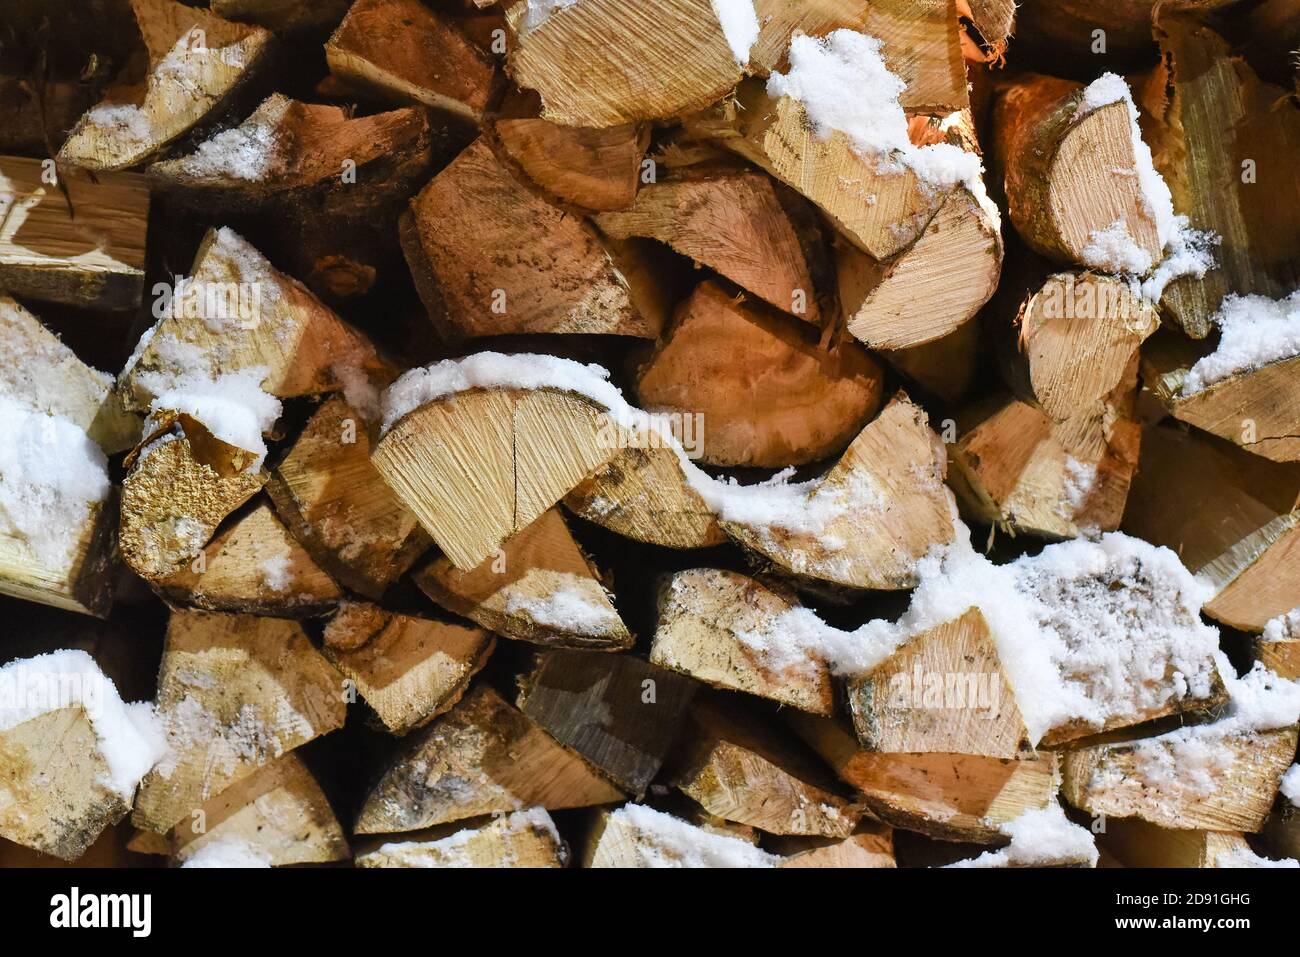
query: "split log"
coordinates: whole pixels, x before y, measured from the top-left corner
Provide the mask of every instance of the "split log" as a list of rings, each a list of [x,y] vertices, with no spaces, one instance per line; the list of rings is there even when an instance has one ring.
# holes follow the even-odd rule
[[[773,668],[761,651],[745,639],[762,620],[774,620],[800,606],[793,593],[780,586],[721,569],[694,569],[676,573],[659,594],[659,619],[650,653],[650,661],[716,687],[759,696],[815,714],[830,716],[834,709],[834,686],[828,664],[810,660],[803,667]]]
[[[967,395],[983,367],[982,331],[979,322],[966,322],[941,338],[933,340],[922,345],[896,350],[880,350],[878,355],[918,386],[921,392],[933,395],[950,404],[958,403]]]
[[[1015,314],[1005,326],[1003,356],[1007,369],[1007,380],[1021,397],[1035,404],[1055,422],[1064,422],[1093,408],[1125,380],[1140,345],[1158,328],[1159,318],[1153,305],[1134,292],[1130,284],[1118,278],[1086,272],[1053,273],[1040,283],[1034,282],[1022,300],[1014,305]]]
[[[776,866],[782,868],[897,868],[893,845],[893,829],[887,825],[864,820],[852,835],[842,840],[796,837],[775,838],[769,841],[770,848],[782,857]]]
[[[544,808],[534,808],[515,812],[465,827],[450,824],[421,839],[386,843],[375,850],[356,856],[357,867],[441,868],[448,867],[493,868],[561,868],[567,866],[569,855],[568,848]]]
[[[982,56],[979,58],[996,64],[1000,63],[1015,30],[1017,7],[1015,0],[957,0],[958,14],[970,20],[973,27],[978,31]]]
[[[520,679],[519,709],[561,743],[584,757],[624,791],[637,796],[643,793],[659,770],[673,742],[696,687],[687,679],[628,655],[608,655],[575,651],[540,652],[533,671]]]
[[[1147,208],[1138,176],[1132,174],[1137,165],[1128,106],[1123,100],[1081,110],[1083,87],[1071,81],[1031,74],[1000,89],[994,112],[993,158],[1003,178],[1010,217],[1020,236],[1034,251],[1056,262],[1090,267],[1088,248],[1095,236],[1121,223],[1132,245],[1154,264],[1162,258],[1163,250],[1155,220]]]
[[[129,809],[129,798],[105,786],[111,772],[90,718],[82,705],[56,708],[0,732],[0,829],[0,837],[68,861],[80,859],[105,828],[121,819]]]
[[[589,399],[555,390],[494,389],[460,393],[430,402],[400,418],[375,446],[371,461],[399,499],[416,516],[455,567],[467,572],[478,567],[513,535],[530,525],[572,488],[619,451],[602,441],[605,413]],[[473,476],[473,483],[465,483],[463,476]]]
[[[325,628],[323,654],[356,688],[391,733],[401,735],[422,726],[452,708],[461,699],[474,675],[485,665],[495,646],[494,638],[482,629],[386,611],[373,605],[350,603],[343,605]]]
[[[585,128],[564,126],[539,117],[498,117],[491,129],[494,137],[509,158],[527,178],[557,203],[568,203],[582,210],[603,211],[627,209],[635,200],[642,173],[643,158],[650,140],[650,127],[645,125],[625,124],[604,128]]]
[[[819,206],[848,241],[880,262],[904,250],[921,234],[944,201],[945,194],[925,187],[911,169],[881,172],[879,158],[859,155],[841,131],[823,139],[817,136],[801,103],[789,96],[774,99],[768,96],[763,84],[750,79],[738,87],[735,96],[709,112],[689,119],[687,134],[714,142],[751,161]]]
[[[90,308],[120,311],[138,308],[143,294],[146,238],[150,204],[148,185],[139,174],[115,173],[93,177],[83,171],[53,167],[51,161],[5,156],[0,157],[0,211],[5,215],[0,223],[0,286],[14,295]]]
[[[973,319],[997,288],[1002,258],[999,225],[985,206],[963,187],[950,192],[914,243],[892,259],[882,263],[847,243],[840,243],[838,259],[839,296],[847,318],[846,330],[871,348],[895,350],[918,346],[943,338]]]
[[[746,715],[720,701],[701,700],[694,703],[672,778],[675,786],[713,815],[773,834],[810,835],[846,839],[852,835],[861,816],[861,809],[840,793],[841,788],[825,780],[824,770],[772,730],[753,723]]]
[[[722,519],[723,529],[737,541],[796,576],[853,588],[904,589],[915,585],[915,565],[933,546],[953,540],[955,533],[948,492],[942,483],[946,464],[941,441],[929,430],[925,413],[900,392],[854,440],[837,463],[804,497],[803,508],[823,518],[815,532]]]
[[[610,460],[573,488],[563,499],[564,505],[576,515],[633,540],[675,549],[696,549],[722,544],[728,540],[713,513],[698,493],[688,482],[676,453],[663,448],[629,448],[618,451]]]
[[[160,591],[172,601],[208,610],[296,618],[313,616],[330,610],[344,597],[336,582],[318,566],[290,534],[265,501],[218,533],[203,549],[200,556],[179,571],[156,582]]]
[[[509,69],[518,85],[541,94],[544,118],[567,126],[606,127],[643,121],[672,119],[712,104],[729,91],[740,79],[748,53],[735,50],[715,6],[707,0],[657,0],[633,6],[616,0],[587,0],[583,3],[536,9],[514,3],[505,14],[511,31]]]
[[[987,623],[977,607],[960,617],[915,636],[878,667],[848,683],[848,701],[857,737],[865,749],[876,752],[968,754],[996,758],[1015,758],[1031,749],[1027,731]]]
[[[629,804],[617,809],[598,812],[586,841],[582,859],[583,866],[591,868],[628,868],[775,867],[779,859],[739,837],[713,831],[644,805]]]
[[[366,797],[353,830],[359,835],[415,831],[448,822],[535,806],[553,810],[617,802],[625,796],[583,758],[563,746],[525,715],[510,706],[488,687],[480,684],[444,717],[408,737],[401,752]]]
[[[402,218],[401,239],[411,272],[435,329],[448,340],[514,333],[595,333],[654,338],[665,319],[661,293],[637,265],[638,250],[629,245],[609,245],[591,226],[532,194],[500,163],[485,139],[480,138],[428,184]],[[474,223],[473,231],[464,230],[465,223]]]
[[[1068,749],[1062,757],[1062,794],[1070,804],[1090,814],[1112,817],[1135,817],[1160,827],[1255,832],[1261,829],[1273,805],[1281,776],[1294,760],[1298,729],[1294,727],[1236,734],[1204,742],[1202,749],[1213,750],[1213,757],[1204,756],[1187,766],[1177,742],[1162,738],[1094,744]]]
[[[1174,417],[1239,445],[1257,455],[1280,462],[1300,461],[1300,392],[1296,385],[1300,370],[1300,355],[1282,358],[1214,381],[1201,388],[1188,388],[1196,381],[1189,376],[1204,350],[1177,333],[1169,332],[1154,337],[1143,355],[1143,377],[1148,387]]]
[[[209,0],[212,13],[227,19],[256,24],[277,33],[290,33],[307,32],[334,27],[347,11],[350,0]]]
[[[132,448],[140,434],[141,419],[123,409],[120,398],[112,389],[112,377],[87,365],[34,315],[8,296],[0,293],[0,343],[10,361],[0,368],[0,393],[67,420],[80,428],[109,455]]]
[[[417,103],[464,122],[479,124],[490,98],[495,72],[495,63],[464,34],[453,19],[413,0],[358,0],[350,8],[324,48],[331,75],[392,101]]]
[[[295,754],[290,752],[262,766],[210,799],[175,826],[171,836],[174,862],[184,866],[193,859],[218,849],[214,846],[236,845],[247,855],[272,867],[345,860],[351,855],[344,832],[316,778]]]
[[[950,447],[952,466],[949,477],[965,513],[978,521],[992,524],[1011,534],[1022,532],[1052,538],[1072,538],[1085,528],[1113,530],[1119,526],[1138,459],[1142,431],[1134,419],[1137,355],[1133,354],[1123,379],[1103,400],[1059,423],[1038,408],[1010,397],[997,398],[972,407],[956,420],[960,439]]]
[[[1209,322],[1226,292],[1281,298],[1300,286],[1300,225],[1291,211],[1300,208],[1300,173],[1292,159],[1300,149],[1300,110],[1283,100],[1286,90],[1260,81],[1245,61],[1231,55],[1228,43],[1195,18],[1174,14],[1166,3],[1155,26],[1162,59],[1146,81],[1135,89],[1156,167],[1169,185],[1176,209],[1186,213],[1198,228],[1212,230],[1223,239],[1213,250],[1217,267],[1199,280],[1188,278],[1172,282],[1162,296],[1162,308],[1188,335],[1203,339],[1212,328]]]
[[[342,678],[314,647],[299,624],[288,620],[174,610],[170,619],[158,685],[157,708],[167,736],[168,753],[141,784],[132,819],[135,826],[164,833],[210,800],[293,748],[342,726],[346,711]]]
[[[593,221],[606,234],[621,240],[639,236],[661,242],[700,265],[709,267],[773,307],[815,324],[820,316],[815,275],[826,271],[818,260],[820,237],[808,214],[796,209],[793,215],[786,208],[801,202],[798,197],[782,196],[779,186],[762,173],[747,169],[706,168],[668,176],[642,188],[628,209],[597,214]]]
[[[119,552],[129,568],[148,581],[157,582],[183,572],[184,566],[196,560],[223,520],[258,493],[268,477],[264,469],[251,467],[252,453],[217,439],[205,425],[189,415],[174,415],[163,418],[127,460],[128,472],[123,482],[120,511]]]
[[[815,461],[841,452],[878,410],[883,384],[881,370],[857,344],[841,343],[832,352],[821,348],[814,331],[771,311],[736,301],[718,282],[706,281],[683,303],[655,349],[638,370],[636,388],[640,403],[647,411],[680,415],[700,424],[698,458],[710,464],[779,468]]]
[[[1253,648],[1255,660],[1263,663],[1265,667],[1282,678],[1294,681],[1300,680],[1300,635],[1286,631],[1283,637],[1266,636],[1255,639]]]
[[[1296,557],[1300,542],[1300,464],[1270,462],[1221,440],[1169,424],[1148,427],[1144,432],[1142,466],[1135,477],[1123,523],[1124,530],[1148,541],[1173,548],[1190,571],[1216,591],[1203,608],[1207,615],[1232,627],[1257,632],[1271,619],[1300,606],[1300,572]]]
[[[625,650],[635,641],[615,609],[594,565],[575,540],[558,508],[551,508],[536,521],[509,539],[497,554],[472,571],[460,571],[444,556],[436,559],[415,573],[415,582],[434,602],[503,636],[549,646],[601,650]]]
[[[212,378],[255,368],[266,369],[261,388],[279,399],[348,389],[362,395],[390,382],[394,371],[362,334],[350,327],[299,283],[273,268],[259,252],[229,228],[209,230],[198,248],[190,277],[176,288],[167,309],[118,379],[127,408],[146,411],[161,389],[177,387],[178,381],[196,375]],[[201,355],[197,369],[190,356]]]
[[[1234,866],[1220,860],[1242,852],[1254,855],[1241,832],[1201,830],[1178,830],[1156,826],[1136,818],[1108,818],[1098,836],[1100,842],[1124,867],[1207,868]]]
[[[371,445],[364,414],[341,396],[327,398],[308,421],[298,439],[272,471],[267,491],[281,517],[304,548],[342,585],[368,598],[378,599],[432,544],[413,514],[404,508],[387,487],[370,461]]]
[[[998,828],[1026,811],[1043,808],[1055,801],[1059,778],[1056,756],[1051,751],[1016,760],[952,754],[884,754],[861,750],[851,730],[833,720],[788,712],[785,717],[794,729],[832,768],[840,778],[861,792],[868,808],[883,821],[942,840],[1000,844],[1006,837]]]
[[[148,66],[142,78],[129,66],[74,128],[58,153],[58,162],[95,171],[122,170],[148,160],[209,117],[220,112],[233,92],[263,60],[273,36],[266,30],[225,20],[205,10],[166,0],[131,0],[131,6],[148,54]]]

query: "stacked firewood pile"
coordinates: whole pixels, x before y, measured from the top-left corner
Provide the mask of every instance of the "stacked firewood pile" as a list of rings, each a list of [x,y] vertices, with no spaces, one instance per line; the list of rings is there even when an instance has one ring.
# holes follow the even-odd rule
[[[0,862],[257,867],[347,861],[359,866],[1260,866],[1300,855],[1300,101],[1297,96],[1300,7],[1284,0],[880,0],[50,0],[8,0],[0,34],[0,578]]]

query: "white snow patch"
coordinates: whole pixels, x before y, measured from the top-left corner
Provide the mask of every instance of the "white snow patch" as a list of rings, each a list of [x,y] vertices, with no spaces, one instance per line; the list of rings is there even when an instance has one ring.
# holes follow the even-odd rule
[[[200,143],[194,153],[178,159],[177,168],[185,175],[199,179],[228,177],[248,181],[259,181],[265,178],[270,168],[270,160],[278,146],[277,125],[267,122],[261,107],[239,126],[225,130]]]
[[[269,868],[271,864],[270,858],[261,850],[253,846],[246,840],[236,835],[229,835],[215,838],[205,842],[181,864],[181,868],[225,868],[238,869]]]
[[[260,577],[267,587],[277,592],[285,592],[291,584],[291,563],[288,555],[280,555],[266,558],[258,566]]]
[[[1221,851],[1216,857],[1213,865],[1217,868],[1300,868],[1300,862],[1295,859],[1287,858],[1274,860],[1265,858],[1256,854],[1248,847],[1238,846],[1229,851]]]
[[[625,825],[630,833],[637,860],[636,866],[651,868],[739,868],[774,867],[779,858],[738,838],[712,833],[673,816],[640,804],[627,804],[610,814],[609,826]]]
[[[505,611],[511,615],[524,614],[540,625],[557,628],[574,633],[590,635],[602,635],[622,629],[621,619],[608,604],[595,601],[589,592],[572,583],[567,583],[543,596],[535,597],[512,593],[507,600]],[[590,587],[600,587],[593,582]]]
[[[1085,862],[1095,867],[1099,856],[1092,833],[1087,829],[1068,820],[1060,804],[1053,800],[1047,807],[1024,812],[1014,819],[999,826],[999,830],[1011,839],[1010,845],[995,851],[986,851],[974,859],[960,861],[947,866],[955,868],[979,868],[1021,866],[1046,866]]]
[[[104,502],[111,488],[105,454],[78,425],[63,417],[33,410],[6,395],[0,395],[0,534],[23,541],[37,562],[51,569],[65,569],[75,560],[79,544],[84,540],[92,508]]]
[[[757,15],[752,0],[711,0],[711,4],[719,21],[737,64],[743,67],[748,65],[751,48],[758,39],[760,28]]]
[[[1300,807],[1300,764],[1293,764],[1282,777],[1280,784],[1280,792],[1293,806]]]
[[[1104,229],[1093,231],[1082,251],[1083,263],[1090,268],[1109,273],[1134,275],[1139,276],[1146,274],[1152,268],[1152,256],[1136,244],[1124,220],[1119,219]]]
[[[575,5],[580,0],[526,0],[526,9],[520,21],[518,30],[520,39],[525,37],[539,26],[555,12]]]
[[[151,421],[145,425],[146,434],[151,428],[153,417],[163,411],[187,413],[198,420],[217,438],[231,445],[254,454],[256,458],[250,469],[259,469],[268,451],[263,436],[271,430],[282,411],[282,402],[262,389],[261,384],[267,374],[267,367],[258,366],[222,374],[213,377],[204,372],[172,376],[164,388],[161,379],[153,380],[153,374],[144,374],[139,378],[160,385],[162,391],[155,391],[152,385],[146,386],[156,393],[151,403]]]
[[[1215,351],[1197,361],[1187,375],[1183,388],[1183,395],[1194,394],[1233,375],[1258,368],[1267,364],[1300,355],[1300,289],[1282,300],[1272,300],[1264,296],[1230,294],[1224,297],[1218,311],[1210,320],[1220,328],[1221,338]]]
[[[151,703],[124,703],[111,679],[106,676],[86,651],[69,649],[13,661],[0,668],[0,731],[5,731],[52,711],[70,707],[81,707],[91,724],[108,771],[107,778],[101,783],[129,803],[140,780],[163,757],[165,745],[158,718]]]

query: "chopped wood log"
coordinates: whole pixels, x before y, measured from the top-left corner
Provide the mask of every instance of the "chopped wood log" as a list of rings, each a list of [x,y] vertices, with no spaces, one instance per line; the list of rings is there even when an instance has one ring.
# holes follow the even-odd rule
[[[1148,387],[1175,418],[1237,444],[1255,454],[1280,462],[1300,461],[1300,387],[1296,386],[1300,369],[1300,355],[1286,357],[1212,381],[1202,387],[1191,373],[1204,351],[1183,336],[1170,332],[1154,337],[1143,355],[1143,377]]]
[[[607,655],[575,651],[541,651],[533,671],[520,679],[519,709],[561,743],[583,756],[625,792],[641,795],[659,770],[685,716],[696,686],[688,679],[628,655]]]
[[[460,571],[443,555],[416,572],[414,581],[434,602],[503,636],[549,646],[601,650],[626,650],[635,641],[615,609],[592,561],[574,539],[559,509],[551,508],[536,521],[507,541],[497,555],[471,571]]]
[[[167,736],[168,753],[141,784],[131,821],[138,827],[164,833],[218,795],[291,749],[343,725],[346,710],[343,679],[313,646],[299,624],[288,620],[177,610],[171,614],[158,684],[157,708]]]
[[[1124,867],[1207,868],[1235,866],[1220,860],[1243,851],[1253,854],[1241,832],[1221,832],[1206,830],[1178,830],[1157,826],[1136,818],[1106,818],[1104,830],[1098,834],[1098,840]]]
[[[834,720],[789,712],[785,717],[796,732],[828,763],[840,778],[860,791],[869,809],[883,821],[942,840],[1000,844],[1006,839],[998,826],[1014,819],[1025,811],[1043,808],[1055,801],[1059,778],[1056,754],[1046,752],[1015,760],[951,754],[884,754],[861,750],[851,730]]]
[[[199,810],[183,819],[172,831],[173,860],[182,866],[226,847],[237,846],[244,855],[273,867],[345,860],[351,855],[344,832],[316,778],[293,751],[262,766],[205,802]]]
[[[1006,356],[1010,370],[1009,380],[1055,422],[1063,422],[1094,407],[1125,380],[1140,345],[1158,328],[1159,318],[1153,305],[1134,292],[1129,283],[1115,277],[1085,272],[1054,273],[1032,288],[1016,307],[1013,324],[1019,336],[1007,336]]]
[[[881,370],[857,344],[841,343],[831,352],[820,347],[814,331],[773,312],[739,302],[719,283],[707,280],[684,302],[653,352],[638,370],[636,389],[641,404],[648,412],[677,414],[701,424],[699,459],[710,464],[780,468],[822,459],[841,452],[878,410],[883,386]]]
[[[179,571],[156,582],[161,592],[174,602],[208,610],[296,618],[315,616],[333,608],[344,595],[332,578],[320,568],[290,534],[265,501],[221,531],[204,547],[200,556]]]
[[[377,849],[357,856],[355,862],[358,867],[440,868],[448,867],[495,868],[561,868],[568,865],[569,851],[549,815],[540,807],[503,815],[471,826],[448,825],[421,839],[385,843]]]
[[[150,202],[147,183],[139,174],[117,173],[93,177],[82,171],[55,167],[48,161],[0,155],[0,211],[5,215],[0,223],[0,285],[10,294],[84,307],[120,311],[140,306],[144,283],[145,251]]]
[[[1122,100],[1095,107],[1083,106],[1082,85],[1052,77],[1031,74],[1003,87],[995,104],[993,156],[1003,176],[1010,217],[1019,234],[1034,251],[1056,262],[1090,267],[1096,254],[1088,250],[1095,237],[1120,223],[1136,255],[1148,256],[1151,264],[1160,261],[1163,251],[1156,223],[1144,199],[1139,177],[1133,174],[1137,164],[1128,105]]]
[[[453,19],[414,0],[358,0],[350,8],[324,48],[331,75],[393,101],[418,103],[465,122],[479,124],[490,97],[495,71],[494,63],[461,30]]]
[[[893,828],[864,819],[852,836],[839,840],[822,838],[788,837],[772,839],[769,843],[772,850],[782,856],[776,866],[782,868],[897,868],[893,845]]]
[[[278,398],[321,394],[348,388],[362,394],[392,380],[393,368],[379,356],[368,339],[345,323],[298,282],[274,269],[249,243],[228,228],[209,230],[198,248],[190,277],[177,287],[165,312],[118,380],[127,408],[146,411],[159,393],[186,378],[205,375],[212,379],[250,369],[265,369],[261,389]],[[202,358],[197,369],[190,357],[197,352]]]
[[[1062,794],[1069,803],[1085,812],[1113,817],[1135,817],[1160,827],[1255,832],[1261,829],[1273,805],[1281,776],[1294,760],[1298,729],[1292,728],[1229,734],[1202,742],[1194,762],[1185,757],[1190,748],[1166,737],[1086,745],[1067,750],[1062,757]]]
[[[739,837],[714,831],[644,805],[629,804],[615,810],[601,810],[596,816],[584,848],[582,862],[584,867],[595,868],[774,867],[779,859]]]
[[[274,468],[266,490],[289,529],[308,552],[341,584],[366,597],[378,599],[432,544],[414,516],[392,494],[370,461],[371,444],[364,415],[341,396],[332,396],[319,407],[282,460]]]
[[[713,512],[687,480],[678,457],[668,449],[630,447],[618,451],[615,456],[572,489],[563,499],[564,505],[576,515],[633,540],[675,549],[703,548],[723,544],[727,539]]]
[[[10,297],[0,294],[0,343],[11,362],[0,368],[0,394],[19,397],[32,406],[67,420],[80,428],[109,455],[131,449],[140,436],[141,419],[123,409],[119,396],[112,390],[113,378],[87,365],[35,316]]]
[[[775,619],[800,606],[796,596],[779,585],[762,582],[734,572],[717,569],[694,569],[676,573],[660,593],[659,619],[650,653],[650,661],[719,688],[749,693],[816,714],[830,716],[834,708],[834,688],[829,667],[825,662],[810,661],[803,667],[772,668],[758,647],[745,640],[760,619]]]
[[[372,605],[351,603],[344,605],[326,627],[322,652],[346,678],[355,684],[357,692],[372,707],[390,733],[401,735],[424,725],[452,708],[462,697],[474,675],[485,665],[496,644],[492,636],[482,629],[386,611]]]
[[[584,759],[555,740],[528,717],[506,703],[482,683],[470,691],[446,716],[409,736],[396,759],[366,797],[354,827],[355,834],[377,834],[413,831],[448,822],[535,806],[553,810],[618,802],[625,795]]]
[[[123,482],[120,511],[119,551],[126,564],[146,581],[159,582],[183,571],[185,565],[195,561],[224,519],[259,492],[268,477],[264,470],[250,467],[251,452],[237,448],[215,437],[203,423],[186,414],[163,419],[127,460],[129,470]]]
[[[773,307],[812,323],[819,323],[818,291],[814,284],[814,274],[823,268],[815,261],[819,251],[813,243],[800,235],[800,224],[783,208],[798,198],[783,198],[770,177],[753,170],[716,168],[686,171],[643,187],[627,209],[597,214],[593,220],[603,232],[618,239],[641,237],[658,240],[702,266],[707,266]]]
[[[643,159],[650,140],[650,127],[645,125],[625,124],[604,128],[584,128],[564,126],[539,117],[499,117],[492,126],[493,135],[511,161],[538,187],[556,202],[570,204],[580,209],[595,211],[623,210],[632,205],[640,183]]]
[[[983,55],[979,58],[996,64],[1000,63],[1014,31],[1017,9],[1016,0],[957,0],[957,10],[959,15],[970,20],[972,26],[978,31]]]
[[[1176,551],[1187,568],[1215,591],[1203,608],[1207,615],[1234,628],[1258,632],[1273,618],[1300,606],[1300,573],[1295,556],[1300,546],[1300,464],[1271,462],[1215,438],[1169,424],[1148,427],[1143,434],[1142,466],[1135,477],[1123,523],[1124,531]]]
[[[687,726],[686,742],[672,776],[675,786],[715,816],[774,834],[819,836],[846,839],[853,833],[861,816],[861,809],[843,796],[816,762],[760,725],[754,725],[745,714],[719,701],[701,700],[693,704]]]
[[[867,751],[886,752],[965,754],[1012,759],[1031,749],[1026,727],[987,624],[979,608],[972,608],[959,618],[915,636],[873,671],[849,680],[848,701],[858,739]]]
[[[634,6],[615,0],[589,0],[583,3],[537,9],[515,3],[505,12],[511,33],[509,68],[516,83],[541,95],[544,118],[571,127],[606,127],[649,120],[669,120],[703,108],[723,97],[740,79],[747,54],[735,49],[730,32],[710,0],[654,0]]]
[[[610,460],[618,450],[602,440],[606,415],[592,400],[555,390],[497,389],[460,393],[430,402],[400,418],[375,446],[371,460],[399,499],[416,516],[455,567],[464,571],[476,569],[513,535],[530,525],[598,466]],[[471,486],[462,481],[466,475],[476,478]]]
[[[339,22],[347,11],[350,0],[211,0],[210,7],[213,13],[227,19],[256,24],[277,33],[309,32],[332,27]]]
[[[885,260],[902,251],[920,235],[944,201],[944,193],[926,188],[911,169],[881,172],[879,158],[859,155],[841,131],[824,138],[817,136],[802,104],[788,95],[772,100],[761,83],[751,80],[739,85],[735,96],[708,113],[690,119],[687,128],[692,137],[711,140],[754,163],[820,207],[848,241],[877,260]]]
[[[187,205],[246,212],[248,207],[266,203],[279,194],[319,186],[344,185],[341,177],[346,170],[363,185],[398,154],[409,153],[426,165],[430,154],[427,120],[420,110],[408,108],[353,119],[340,107],[304,103],[276,93],[264,100],[245,121],[200,143],[196,152],[154,163],[146,170],[150,183]]]
[[[972,319],[995,292],[1000,272],[1002,248],[998,224],[985,207],[964,188],[952,191],[912,245],[888,262],[880,262],[842,242],[838,262],[839,296],[847,318],[846,330],[871,348],[897,350],[922,345],[947,336]]]
[[[946,464],[941,441],[929,430],[925,413],[900,392],[854,440],[834,467],[807,493],[803,507],[824,518],[815,532],[772,526],[761,526],[723,519],[722,526],[735,540],[797,576],[852,588],[903,589],[915,585],[915,564],[935,545],[951,541],[955,534],[949,496],[942,482]]]
[[[992,524],[1012,534],[1022,532],[1052,538],[1072,538],[1085,528],[1118,529],[1138,458],[1142,432],[1134,418],[1137,357],[1133,354],[1123,380],[1103,400],[1059,423],[1038,408],[1008,396],[976,405],[956,420],[960,437],[950,448],[952,466],[949,476],[964,511],[978,521]]]
[[[1189,335],[1202,339],[1211,331],[1210,317],[1217,311],[1225,293],[1259,294],[1278,299],[1300,286],[1300,228],[1291,212],[1300,204],[1300,173],[1291,159],[1300,148],[1300,111],[1283,100],[1286,90],[1261,81],[1242,59],[1230,55],[1228,43],[1197,19],[1172,12],[1166,4],[1155,25],[1162,58],[1146,82],[1135,89],[1156,167],[1170,187],[1176,209],[1187,214],[1197,228],[1215,231],[1222,239],[1213,252],[1218,267],[1200,279],[1186,278],[1172,282],[1162,296],[1162,309]]]
[[[638,251],[630,245],[609,245],[589,223],[569,215],[530,192],[501,164],[484,138],[478,139],[419,193],[402,221],[402,244],[416,284],[436,331],[449,340],[513,333],[586,333],[654,338],[666,318],[659,294],[637,267]],[[463,230],[464,223],[475,223],[473,231]]]
[[[54,709],[0,732],[0,837],[68,861],[79,859],[105,828],[121,819],[129,809],[129,799],[104,784],[111,774],[90,717],[82,705]]]
[[[166,0],[131,0],[131,6],[148,54],[148,66],[142,78],[130,66],[104,94],[104,98],[84,115],[58,152],[58,162],[97,171],[129,169],[149,159],[226,105],[232,93],[264,59],[273,35],[261,28],[227,21],[205,10]]]

